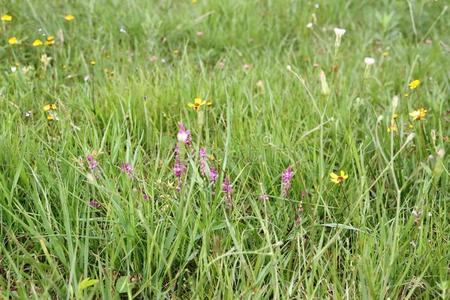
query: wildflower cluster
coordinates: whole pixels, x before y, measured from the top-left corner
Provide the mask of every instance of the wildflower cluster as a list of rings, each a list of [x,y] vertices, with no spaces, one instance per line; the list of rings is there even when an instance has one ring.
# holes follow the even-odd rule
[[[47,104],[43,107],[43,111],[47,114],[47,120],[50,121],[57,120],[57,113],[56,115],[57,105],[54,103],[49,103],[51,104]]]

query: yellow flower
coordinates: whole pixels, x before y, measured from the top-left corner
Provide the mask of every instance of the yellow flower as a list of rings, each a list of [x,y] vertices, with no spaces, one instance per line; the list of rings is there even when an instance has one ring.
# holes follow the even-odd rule
[[[18,41],[16,37],[11,37],[8,39],[8,43],[11,45],[19,44],[18,43]]]
[[[202,100],[202,99],[198,97],[196,98],[195,98],[193,103],[188,103],[188,106],[192,108],[197,111],[201,108],[201,106],[205,105],[207,102],[206,100]]]
[[[56,117],[52,114],[48,114],[47,116],[47,120],[49,121],[53,121],[55,118]]]
[[[91,60],[90,63],[91,65],[95,65],[96,63],[96,61],[95,60]]]
[[[74,16],[69,14],[69,15],[64,16],[64,19],[69,22],[73,21],[75,18]]]
[[[57,109],[57,105],[54,103],[52,104],[48,104],[43,107],[44,112],[47,112],[51,110],[55,110]]]
[[[341,184],[342,183],[348,178],[348,174],[345,173],[345,171],[341,170],[339,174],[339,175],[335,173],[334,172],[330,173],[330,179],[333,183],[337,184]]]
[[[33,41],[32,45],[35,47],[42,46],[43,44],[43,42],[39,39],[37,39]]]
[[[6,14],[1,16],[1,20],[5,22],[9,22],[13,20],[11,19],[14,18],[10,15]]]
[[[413,118],[414,121],[418,121],[426,119],[425,118],[427,113],[427,109],[423,108],[419,108],[419,109],[414,111],[408,114]]]
[[[47,38],[46,42],[45,40],[45,44],[46,46],[53,45],[55,42],[55,37],[51,35],[50,34]]]
[[[421,83],[421,81],[416,79],[409,83],[409,88],[412,90],[416,89]]]
[[[397,127],[396,123],[392,122],[390,126],[388,126],[387,131],[388,133],[392,132],[396,132],[398,131],[398,127]]]
[[[208,106],[212,106],[213,102],[212,104],[212,101],[207,101],[206,105]]]

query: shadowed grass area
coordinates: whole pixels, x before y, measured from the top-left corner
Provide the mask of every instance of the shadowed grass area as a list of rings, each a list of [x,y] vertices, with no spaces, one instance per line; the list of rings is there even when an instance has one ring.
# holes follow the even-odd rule
[[[8,0],[0,8],[0,209],[0,295],[6,299],[124,299],[448,299],[450,292],[449,255],[449,60],[448,9],[444,1],[305,1],[283,0],[178,1],[110,0],[64,1]],[[197,97],[198,110],[191,107]]]

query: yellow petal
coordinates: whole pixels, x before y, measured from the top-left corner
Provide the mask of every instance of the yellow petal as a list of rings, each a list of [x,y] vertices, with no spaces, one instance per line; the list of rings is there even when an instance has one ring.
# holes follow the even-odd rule
[[[1,20],[5,22],[9,22],[12,21],[12,16],[7,14],[1,16]]]
[[[72,15],[67,15],[63,17],[65,18],[64,19],[69,22],[74,20],[76,18]]]
[[[332,179],[337,179],[338,177],[338,175],[333,172],[329,174]]]
[[[8,39],[8,43],[11,45],[17,44],[18,42],[17,38],[15,37],[11,37]]]
[[[39,39],[35,39],[37,40],[33,41],[32,45],[35,47],[37,47],[43,45],[43,42]]]

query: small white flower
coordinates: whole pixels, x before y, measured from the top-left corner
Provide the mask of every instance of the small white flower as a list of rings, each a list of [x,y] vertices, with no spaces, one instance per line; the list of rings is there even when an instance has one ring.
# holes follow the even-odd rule
[[[122,33],[127,33],[124,26],[121,26],[119,31]]]
[[[341,28],[336,28],[338,27],[334,28],[334,31],[337,37],[340,38],[346,33],[346,30]]]
[[[313,24],[314,23],[310,22],[305,26],[309,29],[312,29],[313,28]]]
[[[11,68],[11,72],[13,72],[13,73],[17,71],[17,67],[16,66],[12,66]]]
[[[364,63],[369,66],[374,64],[375,63],[375,59],[371,57],[365,57],[364,59]]]
[[[179,142],[186,143],[186,142],[188,138],[188,133],[186,131],[182,131],[177,134],[177,139]]]

